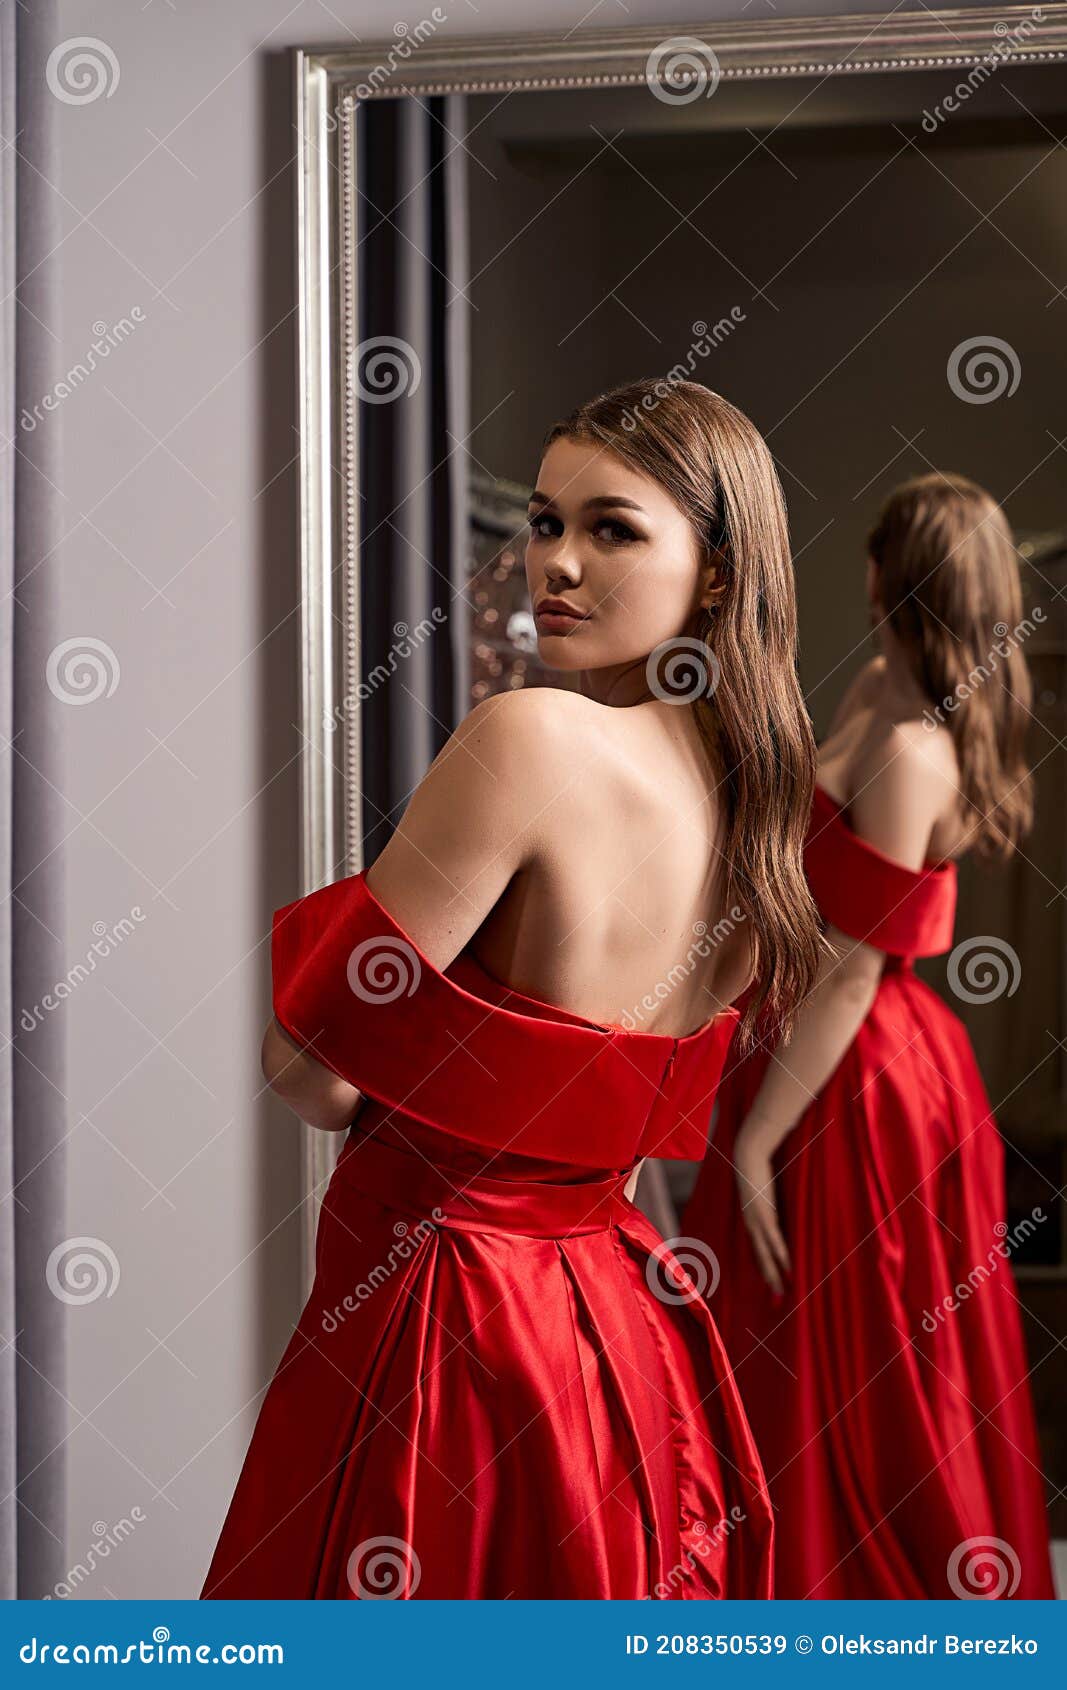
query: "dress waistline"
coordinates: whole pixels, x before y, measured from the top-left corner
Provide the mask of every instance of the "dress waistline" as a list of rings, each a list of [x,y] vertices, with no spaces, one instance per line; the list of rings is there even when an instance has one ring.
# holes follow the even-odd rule
[[[346,1199],[366,1197],[432,1227],[475,1232],[498,1231],[542,1238],[566,1238],[609,1230],[634,1208],[623,1193],[630,1171],[575,1183],[490,1178],[482,1173],[474,1176],[430,1162],[415,1150],[407,1151],[371,1135],[360,1135],[353,1129],[337,1162],[324,1202],[333,1209]]]

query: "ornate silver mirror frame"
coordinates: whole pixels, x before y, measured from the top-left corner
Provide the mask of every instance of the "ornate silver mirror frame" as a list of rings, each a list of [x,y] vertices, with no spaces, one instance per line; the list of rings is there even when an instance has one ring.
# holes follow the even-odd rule
[[[359,267],[355,229],[356,107],[361,100],[420,95],[620,87],[675,82],[668,45],[679,38],[705,46],[721,80],[849,75],[973,67],[989,61],[1034,64],[1067,60],[1067,3],[904,13],[695,25],[438,41],[429,22],[405,40],[369,44],[359,50],[296,52],[299,457],[302,681],[301,872],[305,892],[362,867],[359,819],[360,767],[358,721],[343,701],[357,698],[360,670],[358,569],[357,416],[346,378],[358,339]],[[304,1160],[304,1268],[310,1285],[318,1202],[335,1157],[331,1136],[308,1129]]]

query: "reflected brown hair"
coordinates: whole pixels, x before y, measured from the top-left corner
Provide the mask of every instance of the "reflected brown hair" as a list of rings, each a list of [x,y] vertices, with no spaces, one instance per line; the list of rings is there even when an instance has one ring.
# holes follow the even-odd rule
[[[705,647],[710,688],[692,701],[715,781],[724,795],[724,907],[740,906],[750,924],[755,972],[741,1026],[742,1046],[766,1028],[787,1036],[796,1010],[815,984],[822,948],[818,918],[803,870],[802,856],[815,779],[815,743],[798,681],[796,601],[784,498],[770,452],[753,423],[727,400],[698,383],[653,378],[624,384],[589,401],[547,431],[541,454],[559,437],[599,445],[661,486],[689,519],[700,542],[717,563],[714,605],[700,612],[691,635]]]
[[[1011,527],[991,494],[963,475],[931,472],[902,483],[891,493],[867,542],[878,573],[878,593],[883,615],[903,649],[915,679],[953,738],[973,848],[982,856],[1010,856],[1032,824],[1033,812],[1032,778],[1023,752],[1031,699],[1029,671],[1019,643],[1025,628],[1019,567]]]

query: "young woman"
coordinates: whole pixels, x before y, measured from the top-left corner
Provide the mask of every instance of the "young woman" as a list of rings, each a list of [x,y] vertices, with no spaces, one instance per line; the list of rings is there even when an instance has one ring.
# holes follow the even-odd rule
[[[1017,639],[1022,597],[1009,524],[988,494],[964,477],[930,473],[897,488],[869,539],[867,593],[881,651],[847,691],[821,747],[805,868],[832,947],[790,1040],[735,1063],[719,1094],[719,1121],[682,1229],[710,1242],[721,1263],[724,1290],[714,1305],[763,1460],[776,1513],[776,1595],[795,1598],[1052,1596],[1043,1492],[1015,1292],[1006,1259],[1002,1144],[966,1033],[952,1011],[913,972],[912,959],[952,947],[957,858],[967,849],[1002,857],[1015,850],[1031,822],[1030,776],[1022,755],[1030,686]]]
[[[706,1263],[678,1261],[628,1198],[641,1157],[700,1154],[719,1070],[739,1013],[727,1006],[758,971],[748,1021],[767,1007],[786,1018],[814,981],[820,939],[801,864],[815,753],[795,674],[794,592],[781,490],[766,445],[742,413],[702,386],[641,382],[598,397],[549,431],[532,499],[526,567],[543,659],[580,680],[580,691],[545,689],[492,698],[472,711],[441,751],[374,866],[277,911],[273,931],[274,1019],[263,1045],[267,1080],[304,1122],[349,1134],[323,1202],[314,1289],[268,1393],[203,1591],[207,1597],[609,1598],[767,1596],[770,1592],[771,1519],[759,1463],[703,1296]]]

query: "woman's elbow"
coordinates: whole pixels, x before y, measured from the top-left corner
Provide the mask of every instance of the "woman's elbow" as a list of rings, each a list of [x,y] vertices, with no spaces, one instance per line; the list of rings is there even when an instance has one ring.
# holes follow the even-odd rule
[[[295,1089],[299,1082],[301,1070],[305,1061],[302,1048],[291,1039],[277,1020],[273,1019],[266,1029],[261,1046],[261,1068],[263,1076],[270,1088],[284,1096],[287,1090]]]

